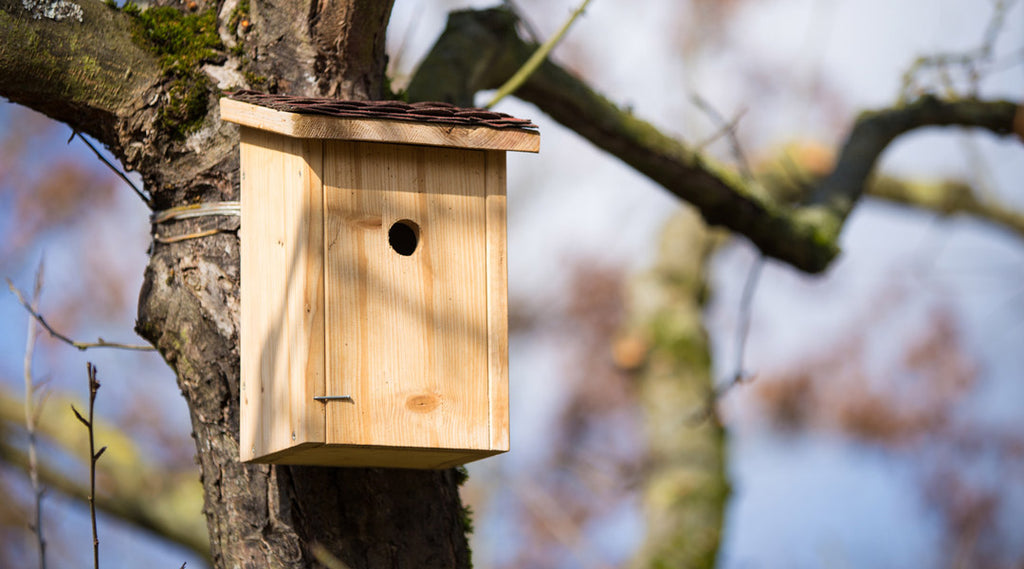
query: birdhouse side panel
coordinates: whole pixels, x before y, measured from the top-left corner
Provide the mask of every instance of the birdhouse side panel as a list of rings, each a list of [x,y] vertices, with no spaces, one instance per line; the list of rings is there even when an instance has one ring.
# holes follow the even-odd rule
[[[324,393],[324,331],[322,146],[320,141],[294,139],[245,127],[241,131],[241,191],[242,213],[241,244],[241,391],[240,452],[243,460],[250,460],[306,442],[324,442],[323,406],[312,398]]]
[[[507,266],[506,164],[506,154],[502,151],[487,151],[485,156],[486,233],[488,352],[488,385],[490,449],[502,452],[510,449],[509,433],[508,349]]]
[[[485,152],[375,143],[329,142],[325,144],[325,261],[327,285],[327,389],[330,394],[348,395],[352,399],[327,402],[327,443],[447,449],[489,449],[487,266]]]

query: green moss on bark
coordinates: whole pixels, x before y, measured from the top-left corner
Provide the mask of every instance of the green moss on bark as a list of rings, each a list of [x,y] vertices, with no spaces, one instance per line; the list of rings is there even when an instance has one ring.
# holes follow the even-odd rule
[[[161,68],[170,81],[167,91],[168,98],[158,115],[157,126],[176,139],[180,139],[199,128],[206,117],[210,92],[216,88],[201,69],[201,64],[222,59],[224,47],[218,35],[216,13],[211,9],[195,15],[187,15],[171,7],[154,7],[143,11],[135,4],[130,2],[123,7],[125,12],[131,16],[134,24],[133,37],[138,44],[157,56]]]

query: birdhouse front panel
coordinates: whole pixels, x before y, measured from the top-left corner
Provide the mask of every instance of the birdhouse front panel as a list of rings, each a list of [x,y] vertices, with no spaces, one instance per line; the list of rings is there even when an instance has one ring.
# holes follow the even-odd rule
[[[327,391],[352,396],[352,400],[327,401],[327,442],[464,449],[490,449],[491,384],[504,385],[503,377],[480,382],[489,375],[488,311],[500,312],[501,306],[489,306],[488,265],[504,264],[503,251],[488,251],[488,232],[505,233],[504,219],[487,219],[487,193],[497,200],[503,197],[503,187],[487,183],[489,153],[482,151],[334,141],[326,144],[327,165],[324,172],[326,229],[327,312]],[[499,294],[505,283],[496,281],[493,293]],[[491,155],[491,169],[499,167]],[[500,440],[507,447],[507,432]]]
[[[241,124],[242,268],[241,396],[240,455],[243,460],[296,464],[436,468],[459,464],[508,450],[505,149],[536,151],[538,134],[505,115],[443,106],[432,108],[475,113],[473,120],[514,121],[512,130],[473,123],[439,124],[435,115],[425,115],[427,124],[381,118],[379,110],[366,115],[311,117],[283,105],[336,104],[327,99],[272,99],[258,94],[255,101],[243,93],[242,100],[222,100],[222,118]]]

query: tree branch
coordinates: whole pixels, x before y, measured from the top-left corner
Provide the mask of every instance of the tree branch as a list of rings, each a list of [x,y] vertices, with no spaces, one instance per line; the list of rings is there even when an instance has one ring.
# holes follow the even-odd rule
[[[1001,227],[1024,239],[1024,213],[1004,202],[982,196],[977,189],[962,181],[950,179],[906,179],[883,174],[869,177],[864,196],[920,210],[929,211],[942,216],[965,215],[973,217],[977,220]],[[796,147],[786,151],[777,159],[762,165],[755,175],[771,195],[782,201],[793,202],[804,200],[814,187],[820,187],[824,177],[833,169],[834,158],[820,147],[811,146],[803,149]]]
[[[822,182],[812,197],[812,202],[824,206],[840,220],[844,221],[868,186],[869,178],[880,155],[896,137],[915,129],[937,126],[957,126],[983,128],[999,136],[1014,134],[1016,116],[1021,111],[1017,104],[1006,101],[983,101],[977,100],[943,101],[931,96],[926,96],[905,106],[864,113],[856,122],[845,142],[834,169]]]
[[[37,17],[16,0],[0,0],[0,66],[0,96],[34,109],[90,135],[107,145],[118,146],[115,131],[118,122],[112,118],[129,116],[130,110],[145,106],[145,93],[162,75],[154,57],[132,41],[130,20],[124,14],[96,0],[80,0],[81,19]]]
[[[979,199],[974,189],[963,183],[946,181],[934,182],[913,182],[885,176],[877,179],[868,186],[867,195],[870,197],[922,210],[931,211],[944,216],[950,216],[958,214],[968,215],[985,222],[1000,226],[1024,240],[1024,213],[1016,210],[1004,203]]]
[[[517,92],[517,96],[532,103],[556,120],[654,180],[678,197],[695,205],[709,223],[721,225],[746,236],[767,255],[787,262],[807,272],[821,271],[838,252],[835,238],[838,232],[818,216],[795,216],[785,209],[750,192],[737,176],[625,110],[621,109],[549,58],[536,71]],[[476,91],[495,88],[522,66],[537,47],[519,37],[516,30],[517,16],[506,8],[489,10],[452,12],[445,30],[412,79],[408,91],[411,100],[441,100],[469,106]]]
[[[1013,132],[1017,104],[1007,102],[958,101],[946,103],[930,98],[899,108],[867,114],[859,120],[833,174],[827,178],[809,206],[790,208],[757,193],[732,172],[610,102],[579,79],[549,59],[524,83],[517,95],[655,181],[675,195],[695,205],[708,223],[724,226],[749,238],[763,253],[810,273],[823,271],[838,252],[837,240],[844,220],[860,196],[879,153],[898,135],[920,127],[954,125],[980,127],[1001,135]],[[520,38],[516,30],[517,16],[505,8],[451,13],[446,29],[409,84],[409,97],[414,100],[444,100],[465,105],[472,104],[475,91],[495,88],[524,63],[537,46]]]
[[[81,351],[84,351],[91,348],[109,348],[139,351],[155,351],[154,346],[126,344],[106,341],[100,338],[95,342],[82,342],[76,341],[57,331],[46,321],[44,317],[33,308],[24,297],[21,291],[17,289],[9,279],[6,279],[9,289],[16,297],[18,301],[25,309],[29,314],[33,318],[53,337]]]
[[[690,208],[684,208],[668,220],[661,232],[655,267],[631,281],[626,302],[629,314],[624,336],[647,350],[635,378],[636,394],[643,409],[648,457],[643,486],[643,503],[647,526],[645,541],[630,567],[653,567],[713,568],[718,554],[725,509],[730,492],[726,466],[727,438],[716,411],[709,339],[702,322],[704,301],[708,298],[708,261],[718,241]]]

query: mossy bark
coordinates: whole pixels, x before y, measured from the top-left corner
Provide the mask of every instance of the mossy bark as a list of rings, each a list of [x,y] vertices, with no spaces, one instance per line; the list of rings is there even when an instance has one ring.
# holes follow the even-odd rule
[[[657,129],[654,125],[619,107],[549,58],[524,82],[515,95],[532,103],[556,120],[641,172],[678,197],[695,206],[708,223],[724,226],[747,237],[767,255],[784,261],[802,270],[816,272],[823,270],[838,253],[837,239],[839,226],[825,215],[797,215],[785,207],[756,194],[733,172]],[[517,31],[518,17],[507,8],[452,12],[444,32],[421,65],[407,89],[410,100],[441,100],[470,105],[477,91],[497,88],[523,65],[538,46],[521,38]]]
[[[703,324],[703,306],[706,295],[707,260],[716,240],[691,208],[671,218],[664,228],[654,269],[636,278],[629,288],[629,332],[650,347],[646,362],[638,374],[637,387],[644,414],[650,464],[643,491],[647,530],[646,542],[632,565],[638,568],[709,569],[715,567],[729,487],[725,466],[726,434],[715,413],[708,407],[713,390],[708,339]]]

